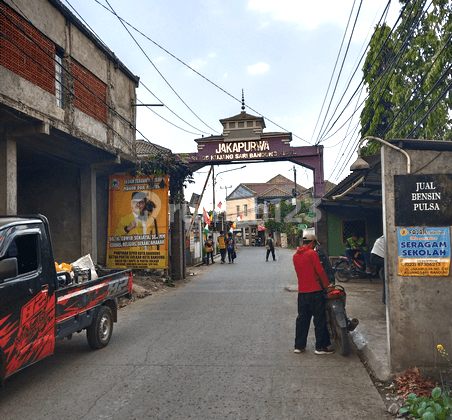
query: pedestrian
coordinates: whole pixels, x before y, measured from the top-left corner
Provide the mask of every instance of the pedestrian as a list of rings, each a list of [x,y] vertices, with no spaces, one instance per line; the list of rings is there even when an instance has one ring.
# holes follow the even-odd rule
[[[274,242],[273,236],[270,232],[266,241],[266,245],[265,245],[267,250],[266,255],[266,262],[268,262],[268,258],[271,252],[273,259],[273,261],[276,261],[275,255]]]
[[[382,268],[383,278],[383,289],[382,302],[386,305],[385,298],[385,287],[386,289],[385,280],[384,264],[385,252],[385,238],[383,234],[382,236],[377,239],[371,251],[370,258],[370,264],[376,266],[377,274]]]
[[[356,232],[354,232],[351,237],[346,240],[346,257],[352,265],[352,260],[358,258],[359,254],[361,254],[365,261],[366,269],[366,273],[369,274],[371,273],[370,268],[370,261],[368,251],[364,238]]]
[[[207,260],[207,265],[209,265],[209,258],[211,258],[212,265],[214,263],[213,256],[213,243],[212,236],[209,236],[205,243],[206,252]]]
[[[228,232],[226,242],[227,246],[228,258],[229,263],[233,263],[234,261],[235,246],[235,242],[233,238],[232,237],[232,233],[230,232]]]
[[[224,264],[225,262],[226,250],[226,241],[223,230],[221,230],[218,238],[218,242],[221,259],[221,264]]]
[[[322,289],[318,280],[320,278],[325,288],[329,285],[327,276],[322,266],[318,255],[315,249],[318,244],[317,237],[313,234],[306,234],[303,238],[303,246],[298,248],[293,257],[293,262],[298,280],[298,315],[296,320],[295,353],[303,353],[306,349],[307,339],[312,316],[314,319],[315,343],[315,354],[319,355],[328,354],[332,354],[335,352],[330,347],[330,338],[326,324],[326,319],[325,304]]]

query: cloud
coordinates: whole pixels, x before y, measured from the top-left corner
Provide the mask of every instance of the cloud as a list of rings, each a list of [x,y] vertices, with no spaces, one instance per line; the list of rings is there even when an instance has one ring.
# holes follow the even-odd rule
[[[247,67],[249,75],[250,74],[259,74],[264,73],[268,71],[270,67],[268,64],[261,62],[258,63]]]
[[[205,60],[201,59],[193,59],[189,64],[190,67],[197,70],[201,68],[202,67],[204,67],[207,63]]]
[[[279,0],[276,2],[273,0],[249,0],[248,5],[249,9],[265,14],[264,21],[270,17],[274,20],[279,21],[292,22],[299,25],[300,29],[308,30],[312,30],[324,24],[334,24],[344,29],[353,5],[353,0],[324,0],[320,2],[317,0]],[[368,28],[376,23],[376,17],[381,15],[385,1],[374,1],[369,3],[361,12],[359,17],[358,24]],[[398,15],[398,8],[393,6],[390,10],[389,23],[392,21],[394,16]],[[353,16],[356,16],[357,7],[355,6]]]
[[[161,56],[160,56],[153,60],[154,63],[158,63],[164,61],[165,59],[165,57]]]

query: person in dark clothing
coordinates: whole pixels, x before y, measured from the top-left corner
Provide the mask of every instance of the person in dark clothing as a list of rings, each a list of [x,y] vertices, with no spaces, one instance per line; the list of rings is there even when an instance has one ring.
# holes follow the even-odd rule
[[[311,234],[306,234],[303,238],[303,246],[297,249],[293,257],[293,262],[298,280],[298,315],[296,320],[295,353],[303,353],[306,349],[307,339],[312,317],[314,318],[315,342],[315,354],[320,355],[335,353],[330,347],[331,343],[326,324],[326,319],[325,304],[323,296],[322,288],[318,280],[319,278],[325,288],[329,286],[328,278],[322,266],[319,256],[315,250],[318,243],[315,235]]]
[[[226,251],[226,239],[224,235],[224,231],[222,229],[220,232],[220,235],[217,240],[218,240],[218,242],[221,258],[221,264],[223,264],[225,263]]]
[[[365,261],[366,267],[366,273],[370,274],[370,261],[368,251],[364,238],[359,236],[356,231],[351,237],[346,240],[346,249],[345,254],[350,263],[354,258],[358,258],[359,254],[361,254]]]
[[[328,280],[330,284],[335,284],[335,278],[334,274],[333,269],[328,256],[322,249],[318,248],[317,249],[316,251],[319,257],[322,266],[327,276]]]
[[[233,238],[232,237],[232,233],[230,232],[228,232],[226,242],[227,246],[228,258],[229,263],[233,263],[234,261],[235,246],[235,242]]]
[[[209,257],[211,260],[212,264],[214,263],[213,256],[213,247],[214,247],[213,243],[212,236],[209,236],[205,243],[206,253],[206,257],[207,265],[209,265]]]
[[[268,260],[268,258],[271,252],[274,262],[276,260],[275,256],[274,241],[272,234],[270,233],[266,241],[266,250],[267,248],[266,257],[266,263]]]

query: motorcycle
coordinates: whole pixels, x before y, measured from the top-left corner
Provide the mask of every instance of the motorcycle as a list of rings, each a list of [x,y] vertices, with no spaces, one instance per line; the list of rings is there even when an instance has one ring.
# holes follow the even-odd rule
[[[352,278],[356,279],[359,278],[368,278],[371,282],[373,278],[378,278],[383,279],[384,271],[384,267],[379,270],[374,266],[370,266],[370,273],[366,272],[366,267],[364,259],[361,255],[357,258],[352,258],[351,263],[346,255],[341,255],[339,261],[335,265],[333,269],[336,281],[346,283]]]
[[[324,290],[326,301],[325,305],[328,330],[331,338],[334,342],[336,347],[336,351],[343,356],[348,356],[351,347],[350,342],[349,332],[354,330],[359,325],[359,320],[355,318],[349,319],[347,316],[345,307],[346,303],[346,294],[344,288],[339,285],[333,285]]]
[[[263,245],[263,241],[261,237],[259,236],[258,236],[254,239],[253,240],[253,246],[261,246]]]

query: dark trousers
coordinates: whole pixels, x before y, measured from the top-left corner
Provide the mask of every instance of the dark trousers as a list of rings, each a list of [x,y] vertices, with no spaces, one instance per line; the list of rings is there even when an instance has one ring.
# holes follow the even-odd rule
[[[233,262],[233,259],[234,249],[229,249],[229,248],[227,249],[228,253],[228,258],[229,262]]]
[[[221,261],[225,262],[226,251],[225,247],[224,249],[220,249]]]
[[[375,254],[371,253],[370,258],[370,264],[376,266],[377,273],[378,272],[379,272],[381,268],[384,268],[384,258],[381,257]],[[386,286],[385,281],[385,274],[383,269],[383,290],[382,301],[385,305],[386,304],[385,299],[385,290]]]
[[[213,259],[213,251],[211,252],[207,252],[207,265],[209,265],[209,256],[210,258],[212,263],[214,262]]]
[[[306,348],[308,334],[312,317],[314,318],[315,342],[315,348],[319,349],[327,347],[331,344],[326,322],[326,316],[324,300],[322,291],[315,291],[317,292],[303,293],[298,293],[298,315],[296,321],[295,349],[302,349]]]
[[[273,247],[271,247],[271,248],[267,250],[266,257],[266,259],[267,261],[270,254],[271,253],[274,261],[276,259],[275,256],[275,251]]]

